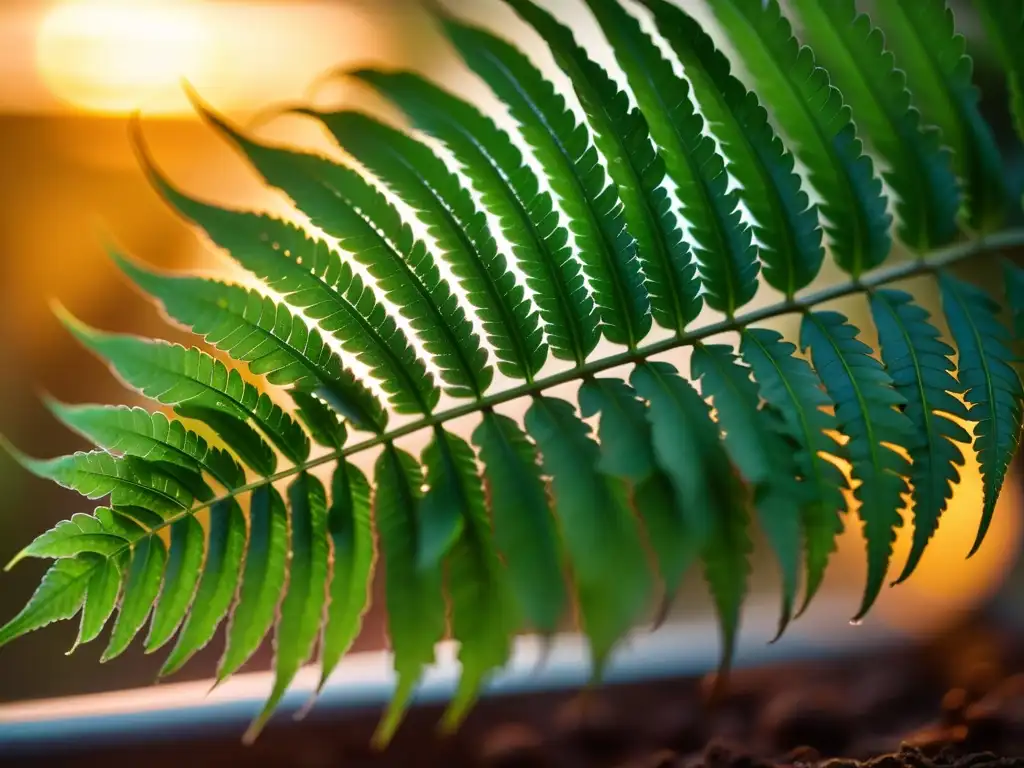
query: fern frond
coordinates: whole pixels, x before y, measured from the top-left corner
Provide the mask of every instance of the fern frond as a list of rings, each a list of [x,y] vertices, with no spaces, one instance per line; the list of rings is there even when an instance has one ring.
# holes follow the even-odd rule
[[[959,479],[958,467],[963,465],[962,451],[958,444],[969,444],[971,439],[968,433],[952,419],[968,420],[972,417],[962,402],[955,396],[964,390],[953,376],[952,348],[940,340],[940,332],[930,324],[927,311],[913,303],[913,296],[901,291],[882,289],[871,294],[872,317],[878,330],[882,360],[893,379],[894,388],[906,399],[905,414],[913,425],[913,436],[905,445],[912,462],[910,477],[914,507],[914,540],[908,560],[898,581],[906,579],[914,570],[952,494],[952,488]]]
[[[972,80],[973,62],[966,52],[966,39],[956,31],[953,13],[944,0],[895,0],[880,5],[878,11],[899,68],[906,72],[907,82],[914,95],[914,102],[925,118],[940,127],[944,142],[953,149],[954,166],[963,184],[968,224],[972,230],[982,234],[994,231],[1006,221],[1015,196],[1009,189],[998,147],[991,129],[982,116],[979,107],[980,94]]]
[[[1019,444],[1022,420],[1022,399],[1024,392],[1019,376],[1013,365],[1016,359],[1009,349],[1010,333],[998,320],[999,306],[981,289],[958,280],[947,273],[940,273],[939,281],[943,305],[950,331],[959,351],[958,366],[960,387],[964,390],[964,400],[970,407],[970,418],[974,423],[974,448],[977,454],[983,482],[984,496],[982,516],[977,537],[969,553],[976,553],[986,535],[1009,463]]]
[[[451,607],[451,634],[459,643],[459,657],[462,667],[461,679],[442,721],[442,728],[452,730],[458,726],[474,702],[487,675],[507,662],[511,652],[511,636],[519,626],[504,569],[491,536],[483,489],[472,448],[464,440],[440,429],[424,457],[429,485],[439,472],[453,473],[454,504],[461,519],[460,530],[446,557],[448,591]]]
[[[266,283],[268,287],[317,323],[320,329],[338,339],[344,348],[366,364],[391,397],[391,404],[397,413],[428,413],[436,404],[440,394],[423,362],[419,359],[405,334],[379,303],[369,286],[323,241],[311,238],[299,227],[268,216],[220,208],[186,196],[162,176],[136,135],[136,144],[151,182],[176,210],[202,228],[210,238],[244,268]],[[382,430],[383,413],[373,426]]]
[[[760,408],[760,392],[751,378],[751,370],[741,365],[730,347],[722,344],[696,347],[691,363],[691,376],[701,382],[702,394],[711,399],[718,415],[718,423],[725,434],[724,443],[732,461],[751,488],[752,501],[769,542],[779,562],[782,578],[783,600],[778,632],[780,637],[791,619],[795,601],[801,562],[800,553],[801,523],[804,507],[812,500],[807,486],[797,482],[797,467],[778,427]]]
[[[810,283],[818,275],[824,256],[817,207],[811,204],[801,185],[793,157],[775,134],[756,95],[749,91],[731,74],[729,61],[699,24],[681,9],[662,0],[645,0],[645,4],[652,12],[659,31],[683,64],[695,95],[712,129],[722,143],[728,169],[741,185],[740,196],[755,219],[753,231],[760,245],[758,252],[766,282],[790,297]]]
[[[531,627],[547,636],[553,635],[568,604],[564,582],[560,542],[554,519],[550,513],[546,488],[542,478],[536,450],[516,421],[488,410],[472,436],[483,464],[488,503],[493,519],[495,541],[506,559],[509,583],[520,613]]]
[[[107,647],[101,657],[101,661],[106,662],[122,654],[145,624],[150,615],[160,591],[167,557],[167,549],[162,539],[153,535],[139,540],[133,548],[125,579],[124,592],[119,605],[117,617]]]
[[[474,106],[413,73],[359,70],[349,74],[371,86],[397,104],[410,118],[418,129],[442,141],[461,163],[466,174],[482,196],[484,206],[497,216],[539,309],[547,341],[554,357],[582,364],[599,341],[599,329],[594,321],[595,304],[585,287],[580,266],[568,244],[568,232],[560,225],[550,194],[540,190],[537,178],[509,137]]]
[[[72,618],[77,615],[86,600],[87,591],[95,574],[103,568],[107,560],[95,554],[84,553],[74,557],[57,560],[46,573],[41,583],[23,610],[0,629],[0,648],[19,636],[61,620]]]
[[[620,193],[627,230],[637,243],[637,254],[646,278],[646,286],[654,319],[665,328],[681,334],[700,312],[699,286],[693,261],[667,193],[662,185],[665,177],[665,163],[652,145],[646,120],[640,111],[629,106],[628,98],[603,68],[592,60],[575,41],[570,30],[530,0],[506,0],[524,20],[528,22],[547,43],[559,65],[572,81],[576,93],[587,115],[597,148],[608,162],[608,174]]]
[[[388,628],[394,655],[394,667],[398,678],[397,687],[391,703],[374,736],[374,742],[379,745],[387,744],[398,727],[425,666],[434,661],[434,647],[444,634],[446,626],[445,606],[442,594],[442,576],[440,567],[418,568],[421,533],[418,515],[423,477],[421,467],[410,455],[388,444],[377,460],[374,475],[376,489],[373,500],[373,510],[384,558],[385,598],[388,615]]]
[[[71,489],[90,499],[100,499],[110,496],[114,506],[138,506],[162,518],[190,508],[194,500],[193,494],[186,485],[172,475],[159,470],[156,466],[132,457],[116,457],[103,451],[84,452],[49,460],[38,460],[27,457],[11,449],[12,454],[22,466],[37,476],[57,483],[63,487]]]
[[[801,346],[808,350],[827,392],[834,402],[837,424],[848,438],[847,453],[852,465],[852,477],[861,483],[854,489],[868,550],[868,573],[864,596],[855,620],[859,620],[870,608],[883,585],[891,556],[896,529],[902,524],[900,513],[902,494],[907,491],[908,462],[896,448],[904,448],[914,433],[913,424],[897,407],[906,406],[906,399],[893,387],[893,381],[881,363],[871,356],[872,348],[857,338],[858,330],[839,312],[818,311],[805,314],[800,331]]]
[[[181,421],[169,419],[160,412],[151,413],[141,408],[124,406],[69,405],[50,400],[47,405],[60,421],[106,451],[133,456],[158,465],[174,467],[194,476],[206,472],[226,489],[236,489],[245,483],[244,471],[230,454],[209,446],[206,440],[186,427]]]
[[[578,418],[572,405],[565,401],[547,397],[537,397],[526,414],[526,427],[540,449],[545,473],[551,477],[554,510],[559,521],[575,588],[583,628],[589,639],[595,678],[599,679],[613,647],[633,625],[645,607],[650,591],[650,580],[637,528],[628,507],[625,483],[599,473],[600,453],[587,425]]]
[[[165,573],[161,574],[162,587],[155,607],[149,632],[145,642],[146,653],[152,653],[170,641],[183,621],[189,609],[196,590],[204,557],[205,535],[202,527],[194,516],[185,516],[172,524]]]
[[[288,531],[288,513],[281,495],[271,486],[262,486],[252,493],[249,517],[249,537],[237,600],[232,610],[225,651],[217,670],[217,682],[222,682],[241,667],[257,649],[273,622],[279,606],[287,577]]]
[[[652,136],[662,150],[669,176],[676,185],[692,235],[699,245],[696,251],[705,302],[714,309],[731,316],[752,298],[757,288],[758,263],[749,228],[742,222],[738,209],[739,197],[735,191],[728,192],[725,165],[712,140],[703,134],[703,121],[693,106],[686,81],[676,76],[668,62],[632,16],[614,0],[588,0],[588,4],[609,40],[649,123]]]
[[[332,409],[327,403],[315,395],[301,390],[293,389],[288,392],[295,405],[296,414],[307,430],[313,442],[330,449],[341,452],[348,439],[348,431],[340,414]]]
[[[891,243],[888,230],[891,223],[880,181],[874,177],[872,161],[863,153],[848,107],[839,91],[831,84],[829,74],[815,63],[815,57],[809,48],[799,46],[789,23],[782,15],[777,0],[723,0],[710,7],[728,33],[765,102],[770,105],[777,122],[793,142],[795,155],[807,166],[811,183],[821,195],[820,209],[826,221],[825,228],[838,265],[854,277],[881,263],[889,253]]]
[[[234,421],[244,422],[251,419],[265,436],[294,464],[302,464],[309,456],[309,440],[300,426],[264,393],[242,379],[239,373],[198,349],[128,336],[102,333],[69,318],[69,328],[85,346],[107,361],[127,383],[157,401],[199,415],[205,412],[220,413]]]
[[[650,306],[637,259],[635,242],[626,229],[621,203],[614,185],[609,185],[594,148],[589,145],[587,132],[567,107],[564,100],[525,55],[505,41],[481,29],[460,23],[449,17],[442,17],[444,29],[463,58],[507,106],[548,177],[568,219],[601,320],[604,334],[609,341],[635,348],[650,327]]]
[[[746,591],[749,571],[748,558],[752,547],[747,532],[746,502],[740,482],[719,438],[707,405],[688,382],[671,365],[664,363],[647,363],[634,369],[630,380],[637,392],[649,402],[648,417],[651,424],[655,457],[670,479],[680,511],[688,516],[689,528],[699,548],[707,580],[717,609],[722,637],[721,670],[727,671],[731,665],[739,623],[740,608]]]
[[[275,679],[273,688],[262,710],[246,732],[245,741],[252,742],[273,713],[299,669],[308,659],[319,634],[326,597],[329,552],[327,536],[327,509],[326,492],[320,481],[303,472],[288,488],[288,499],[290,511],[290,559],[288,565],[287,586],[276,623],[275,638]]]
[[[8,569],[25,556],[48,559],[57,559],[65,557],[73,557],[83,552],[89,552],[106,557],[110,556],[121,551],[128,539],[107,530],[94,518],[87,515],[76,515],[69,520],[60,522],[52,529],[40,535],[28,546],[8,565]]]
[[[356,171],[316,155],[263,144],[243,134],[193,97],[202,117],[240,150],[266,182],[284,191],[313,224],[339,241],[339,246],[367,268],[385,297],[394,303],[410,323],[441,372],[449,394],[458,397],[479,397],[489,386],[494,375],[480,341],[464,311],[441,276],[433,254],[413,233],[386,197]]]
[[[685,514],[681,512],[673,497],[671,482],[656,461],[646,407],[632,387],[620,380],[609,378],[593,378],[584,382],[579,393],[580,411],[585,418],[600,414],[598,433],[601,451],[599,469],[605,474],[627,480],[630,484],[632,508],[645,527],[649,545],[654,552],[664,590],[664,608],[670,604],[684,572],[692,563],[699,546]]]
[[[796,346],[784,340],[779,332],[758,328],[743,330],[740,347],[741,356],[751,368],[764,401],[780,415],[785,433],[797,446],[795,457],[803,482],[813,486],[813,500],[803,506],[803,536],[805,541],[806,581],[802,612],[814,597],[824,576],[829,557],[835,549],[835,540],[844,527],[840,515],[847,506],[841,490],[847,486],[840,469],[826,456],[846,457],[845,449],[831,436],[839,433],[839,425],[833,412],[835,403],[824,391],[819,377],[805,360],[795,356]]]
[[[486,334],[496,353],[499,370],[507,376],[530,381],[543,364],[546,354],[536,313],[512,274],[489,229],[485,216],[475,206],[470,195],[457,178],[426,145],[368,116],[354,112],[312,113],[321,120],[342,147],[377,176],[397,195],[414,207],[436,241],[483,323]]]
[[[347,462],[340,462],[333,475],[331,505],[328,511],[328,527],[333,555],[328,608],[321,639],[321,688],[358,635],[363,616],[369,604],[369,590],[375,562],[374,544],[370,510],[370,487],[365,476],[358,468]]]
[[[106,558],[95,569],[89,578],[78,634],[73,647],[68,653],[73,652],[78,646],[91,642],[97,638],[106,626],[116,607],[120,596],[126,559],[123,555],[117,558]]]
[[[81,612],[76,645],[96,640],[117,612],[104,659],[118,656],[142,633],[146,652],[172,647],[160,674],[177,672],[228,622],[218,684],[245,665],[272,631],[274,687],[246,737],[255,739],[318,644],[321,688],[358,637],[372,592],[379,536],[385,611],[398,686],[373,740],[381,748],[394,736],[441,639],[451,632],[463,670],[441,727],[458,727],[524,627],[550,638],[572,612],[589,643],[596,678],[639,619],[663,620],[687,569],[700,560],[722,636],[721,673],[731,666],[750,573],[752,516],[758,520],[783,572],[779,634],[819,591],[851,494],[864,525],[868,576],[858,618],[870,608],[885,580],[903,504],[910,503],[916,530],[901,580],[913,572],[946,510],[968,448],[978,457],[982,475],[980,547],[1024,423],[1024,393],[1011,343],[1024,339],[1024,271],[1008,264],[1004,286],[1015,333],[1000,322],[1001,307],[984,292],[946,273],[963,262],[1024,245],[1024,230],[991,231],[1012,213],[989,126],[981,122],[965,49],[941,0],[879,3],[896,21],[877,27],[848,0],[796,3],[819,56],[799,45],[776,0],[717,0],[711,5],[729,40],[714,38],[670,0],[642,0],[642,20],[621,0],[587,0],[620,66],[607,71],[564,22],[532,0],[506,0],[543,40],[576,93],[582,116],[515,45],[433,9],[463,59],[510,113],[514,136],[476,106],[417,74],[363,69],[346,75],[375,89],[410,117],[409,133],[358,113],[288,108],[322,121],[354,163],[255,140],[188,92],[204,120],[306,216],[312,227],[192,198],[163,177],[132,120],[131,137],[155,191],[252,275],[253,288],[195,276],[162,274],[116,253],[113,258],[146,294],[216,352],[95,330],[58,311],[68,328],[128,385],[175,414],[118,406],[49,404],[56,417],[100,449],[47,460],[28,458],[0,437],[0,445],[31,471],[105,505],[45,530],[14,557],[56,560],[26,607],[0,629],[0,644]],[[981,9],[1020,112],[1020,69],[1011,36],[1024,22],[1022,0]],[[853,127],[856,119],[895,195],[899,237],[918,254],[883,266],[891,245],[886,197]],[[866,297],[880,338],[874,350],[847,317],[824,306],[843,297]],[[937,277],[943,310],[934,318],[896,283]],[[823,262],[823,231],[846,278],[810,293]],[[799,316],[801,351],[769,326],[771,320]],[[783,299],[753,307],[760,269]],[[690,346],[690,377],[659,359]],[[725,316],[693,329],[702,302]],[[396,446],[407,437],[427,445],[418,459]],[[377,452],[372,478],[356,468],[367,451]],[[958,221],[961,179],[966,184],[969,221]],[[577,389],[578,407],[554,394]]]
[[[344,367],[340,359],[324,342],[318,331],[309,329],[285,307],[254,290],[203,278],[163,275],[145,268],[115,251],[111,256],[124,273],[141,289],[158,300],[171,318],[184,325],[235,360],[246,363],[254,375],[265,376],[270,385],[290,385],[315,392],[359,428],[372,429],[379,422],[383,408],[376,397]]]
[[[858,128],[890,167],[882,174],[896,194],[900,237],[906,244],[920,252],[946,244],[957,235],[956,216],[960,201],[958,182],[952,168],[952,153],[942,143],[942,135],[934,126],[924,125],[919,111],[913,106],[905,75],[886,46],[883,34],[866,15],[858,13],[853,0],[822,3],[811,0],[799,0],[796,5],[809,42],[854,111]]]
[[[161,677],[168,676],[179,670],[197,652],[209,643],[222,620],[228,612],[235,597],[242,568],[243,556],[247,546],[247,523],[240,507],[232,498],[211,507],[206,558],[199,583],[191,609],[172,650],[160,671]]]

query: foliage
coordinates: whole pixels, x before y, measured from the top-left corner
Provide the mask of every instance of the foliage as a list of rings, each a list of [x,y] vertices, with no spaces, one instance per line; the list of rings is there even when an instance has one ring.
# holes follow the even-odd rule
[[[437,644],[449,631],[459,645],[463,676],[443,725],[457,726],[492,673],[507,663],[517,631],[556,632],[573,604],[591,647],[596,678],[630,628],[672,600],[684,572],[699,562],[719,612],[726,668],[739,628],[755,522],[778,559],[784,589],[779,632],[817,592],[839,533],[858,514],[866,537],[868,579],[858,617],[868,611],[891,571],[892,545],[906,500],[912,503],[913,549],[898,578],[910,577],[945,511],[966,453],[977,454],[984,482],[980,547],[1020,435],[1023,393],[1011,341],[1024,332],[1024,273],[1007,265],[1007,301],[1016,325],[1005,327],[999,302],[949,272],[954,263],[1024,242],[1024,231],[1009,228],[1018,199],[981,113],[963,40],[942,0],[883,2],[878,26],[847,0],[794,2],[800,24],[791,26],[775,0],[717,0],[709,5],[738,56],[735,63],[688,12],[666,0],[642,0],[642,10],[611,0],[586,0],[624,75],[622,81],[590,56],[565,23],[530,0],[506,1],[547,43],[584,111],[579,116],[531,59],[496,34],[433,10],[458,52],[507,107],[517,138],[474,105],[413,72],[350,72],[404,111],[415,131],[351,111],[298,110],[323,125],[360,168],[257,140],[195,99],[199,113],[316,226],[317,234],[265,214],[235,210],[189,196],[161,173],[134,124],[133,135],[145,172],[166,201],[255,277],[256,290],[198,277],[162,275],[117,252],[112,256],[127,276],[211,350],[95,331],[63,312],[68,328],[133,388],[166,410],[52,403],[53,414],[97,446],[92,452],[38,461],[3,443],[29,471],[107,504],[44,532],[16,557],[55,560],[25,609],[0,630],[0,646],[52,622],[82,614],[78,644],[94,641],[117,612],[104,660],[119,655],[148,623],[147,652],[174,642],[162,674],[177,672],[228,621],[219,681],[239,670],[272,631],[277,679],[266,708],[248,734],[253,738],[318,645],[324,682],[359,634],[379,554],[398,689],[375,739],[383,746],[394,733]],[[1006,0],[983,15],[1008,74],[1018,127],[1022,69],[1011,32],[1024,22],[1023,0]],[[877,352],[850,318],[821,304],[854,294],[865,297],[879,338]],[[933,317],[896,283],[912,277],[938,281],[943,317]],[[803,314],[796,345],[763,323],[786,314]],[[828,257],[849,279],[811,294]],[[691,347],[690,377],[653,355]],[[420,457],[400,446],[400,439],[423,429],[431,439]],[[522,423],[495,409],[518,398],[530,399]],[[577,382],[578,405],[546,390]],[[463,416],[475,419],[464,440],[449,423]],[[369,478],[352,460],[377,453]],[[692,329],[702,309],[721,318]]]

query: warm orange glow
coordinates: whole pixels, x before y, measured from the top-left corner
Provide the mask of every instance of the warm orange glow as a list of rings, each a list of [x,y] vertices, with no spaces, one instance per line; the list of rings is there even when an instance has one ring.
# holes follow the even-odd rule
[[[143,3],[126,0],[78,0],[59,5],[47,14],[40,27],[37,40],[37,62],[42,76],[55,96],[70,105],[88,111],[110,113],[127,113],[140,108],[151,114],[181,111],[187,107],[180,85],[181,77],[201,78],[210,58],[210,41],[194,3],[153,0]]]
[[[976,457],[973,451],[967,451],[967,458],[947,510],[941,518],[939,527],[913,575],[901,585],[883,591],[872,614],[896,629],[914,633],[929,633],[951,624],[982,602],[1001,585],[1008,570],[1016,562],[1021,536],[1021,509],[1024,499],[1013,472],[1009,473],[999,499],[992,524],[981,549],[970,559],[965,559],[975,539],[982,511],[982,482]],[[863,572],[864,546],[859,522],[850,522],[837,558],[851,572]],[[905,514],[905,525],[898,530],[889,576],[894,579],[901,571],[911,548],[913,529],[909,515]],[[968,431],[974,427],[970,422],[960,422]]]

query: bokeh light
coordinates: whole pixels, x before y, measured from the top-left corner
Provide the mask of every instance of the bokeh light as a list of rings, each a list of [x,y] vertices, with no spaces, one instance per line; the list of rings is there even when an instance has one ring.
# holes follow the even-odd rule
[[[37,42],[37,62],[42,77],[54,95],[69,105],[88,111],[123,114],[140,108],[151,114],[166,114],[188,109],[180,85],[182,77],[202,79],[213,58],[212,36],[200,17],[200,5],[179,0],[152,0],[144,4],[127,0],[79,0],[54,6],[40,25]]]

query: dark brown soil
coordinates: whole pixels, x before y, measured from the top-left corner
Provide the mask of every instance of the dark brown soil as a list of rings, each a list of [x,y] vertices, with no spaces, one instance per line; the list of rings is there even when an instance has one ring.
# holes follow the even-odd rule
[[[379,712],[320,713],[301,723],[274,722],[253,748],[240,746],[240,727],[187,739],[118,748],[109,745],[56,755],[24,755],[2,765],[121,766],[196,768],[216,766],[385,768],[392,766],[464,768],[768,768],[779,766],[819,766],[823,768],[1024,768],[1024,641],[970,629],[914,651],[887,652],[836,662],[807,662],[734,672],[725,693],[715,703],[707,700],[714,681],[688,678],[606,687],[588,692],[538,694],[485,698],[456,735],[443,740],[434,734],[441,707],[415,707],[390,749],[381,755],[367,748]]]

